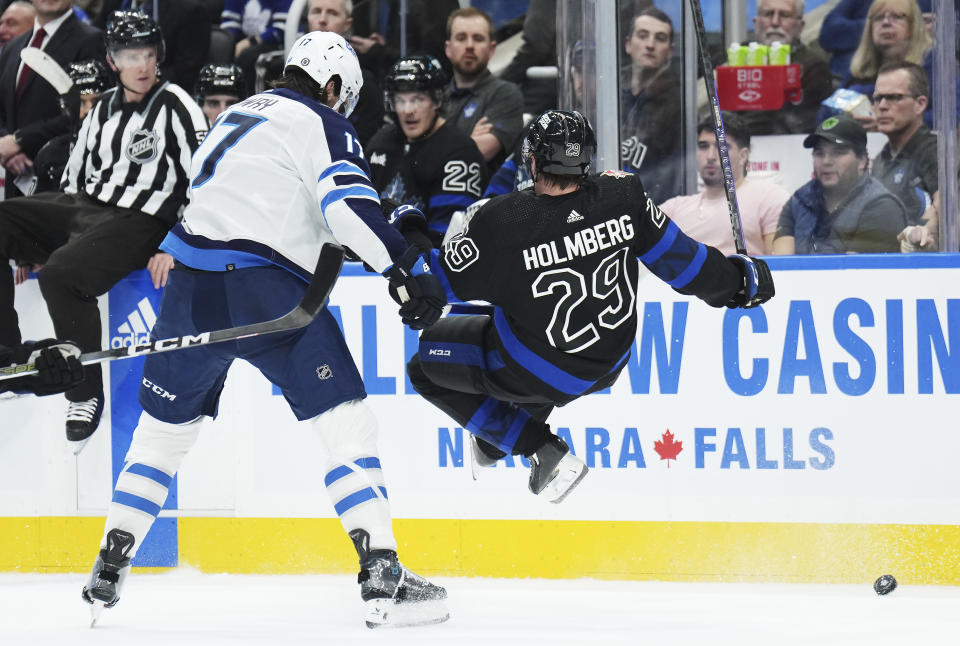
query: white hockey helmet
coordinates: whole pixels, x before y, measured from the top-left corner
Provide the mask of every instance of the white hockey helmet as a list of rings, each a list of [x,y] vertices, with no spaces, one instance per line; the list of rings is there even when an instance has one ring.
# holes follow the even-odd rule
[[[339,76],[341,81],[340,96],[333,109],[339,111],[342,105],[344,115],[349,116],[355,108],[363,82],[362,74],[356,52],[344,38],[333,32],[315,31],[304,35],[295,42],[286,59],[285,68],[292,66],[300,68],[322,87],[326,87],[329,80],[334,76]]]

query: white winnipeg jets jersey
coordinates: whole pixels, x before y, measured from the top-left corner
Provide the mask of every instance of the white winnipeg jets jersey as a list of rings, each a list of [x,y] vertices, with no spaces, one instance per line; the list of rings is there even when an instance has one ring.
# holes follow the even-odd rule
[[[187,266],[198,269],[216,271],[271,264],[278,265],[310,279],[323,243],[332,241],[348,248],[379,272],[385,270],[407,247],[402,237],[383,217],[378,196],[369,179],[369,169],[352,125],[342,115],[312,99],[286,89],[264,92],[232,106],[220,116],[195,154],[191,166],[190,200],[181,223],[172,230],[161,247]]]

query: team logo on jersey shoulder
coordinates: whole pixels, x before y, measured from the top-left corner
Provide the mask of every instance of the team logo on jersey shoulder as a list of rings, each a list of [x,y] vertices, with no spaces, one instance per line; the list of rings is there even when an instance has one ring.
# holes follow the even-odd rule
[[[451,271],[460,272],[464,270],[477,261],[480,255],[479,250],[476,244],[471,238],[467,237],[460,233],[453,237],[443,246],[444,258]]]
[[[665,215],[648,196],[647,201],[647,210],[650,215],[651,221],[658,229],[662,229],[666,219]]]
[[[603,176],[608,176],[613,177],[617,179],[622,179],[630,177],[632,174],[628,172],[617,170],[605,170],[600,173]]]
[[[126,148],[126,156],[132,162],[139,164],[143,164],[148,163],[156,158],[158,137],[155,131],[141,130],[137,130],[132,135],[129,143]]]

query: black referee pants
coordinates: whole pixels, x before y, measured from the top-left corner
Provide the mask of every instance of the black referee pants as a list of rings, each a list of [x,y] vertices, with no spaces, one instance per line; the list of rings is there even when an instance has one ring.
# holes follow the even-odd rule
[[[159,219],[139,211],[103,205],[82,195],[72,195],[56,192],[45,192],[30,196],[0,201],[0,263],[7,267],[11,259],[21,264],[41,264],[39,284],[58,339],[75,341],[84,352],[101,350],[101,321],[97,299],[130,272],[144,267],[163,239],[170,226]],[[13,347],[22,340],[14,307],[14,287],[12,271],[0,268],[0,344]],[[86,366],[86,380],[65,394],[69,401],[84,401],[103,391],[101,368],[97,366]]]

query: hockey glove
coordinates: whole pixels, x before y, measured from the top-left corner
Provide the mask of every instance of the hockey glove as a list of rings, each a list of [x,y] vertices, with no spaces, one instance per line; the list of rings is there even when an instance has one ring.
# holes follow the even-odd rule
[[[417,247],[421,253],[427,253],[434,247],[428,233],[427,219],[423,212],[415,206],[407,204],[398,204],[391,200],[385,200],[381,203],[388,221],[403,235],[408,245]],[[385,209],[391,206],[395,207],[387,214]]]
[[[737,254],[728,257],[737,267],[743,276],[744,282],[743,288],[735,294],[727,304],[728,308],[742,308],[746,309],[756,307],[767,301],[775,295],[775,289],[772,275],[766,262],[759,258],[753,258],[749,256]]]
[[[430,270],[429,263],[416,246],[411,246],[396,262],[382,274],[390,281],[390,296],[401,306],[399,312],[403,323],[416,330],[425,329],[438,321],[446,303],[446,296],[438,279]]]
[[[39,374],[13,380],[10,388],[15,391],[27,391],[39,396],[51,395],[66,391],[82,382],[84,377],[84,370],[78,359],[81,353],[80,348],[71,342],[59,342],[54,339],[46,339],[41,341],[25,343],[14,351],[14,360],[18,363],[34,363]]]

